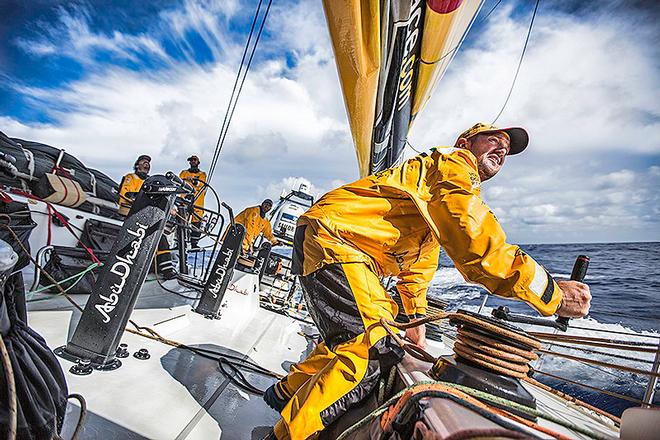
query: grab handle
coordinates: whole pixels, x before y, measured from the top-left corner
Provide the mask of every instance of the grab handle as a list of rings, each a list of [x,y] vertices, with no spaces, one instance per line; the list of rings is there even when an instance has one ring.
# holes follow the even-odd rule
[[[579,255],[576,260],[574,264],[570,279],[574,281],[583,282],[586,276],[588,269],[590,260],[588,256],[584,255]],[[561,325],[564,332],[569,324],[570,318],[561,316],[557,318],[556,322]]]

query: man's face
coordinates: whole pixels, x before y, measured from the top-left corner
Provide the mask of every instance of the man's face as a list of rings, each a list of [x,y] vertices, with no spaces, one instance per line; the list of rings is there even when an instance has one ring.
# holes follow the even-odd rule
[[[265,213],[271,210],[272,208],[272,204],[267,202],[263,202],[261,205],[263,212]]]
[[[197,168],[199,166],[200,162],[198,159],[191,159],[190,162],[190,166],[193,168]]]
[[[143,159],[138,162],[137,167],[137,171],[140,172],[148,173],[150,170],[150,161],[146,159]]]
[[[479,134],[469,139],[469,150],[474,154],[477,159],[478,170],[481,180],[485,181],[496,175],[504,165],[505,159],[510,149],[510,143],[505,134],[501,132],[489,133]]]

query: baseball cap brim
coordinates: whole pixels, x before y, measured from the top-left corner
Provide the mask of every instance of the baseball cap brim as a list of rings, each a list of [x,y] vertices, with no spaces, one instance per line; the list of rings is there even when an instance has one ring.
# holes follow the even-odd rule
[[[520,127],[510,127],[489,131],[490,132],[505,132],[509,136],[510,144],[510,149],[508,155],[513,155],[518,154],[525,150],[528,145],[529,141],[529,136],[526,130]]]

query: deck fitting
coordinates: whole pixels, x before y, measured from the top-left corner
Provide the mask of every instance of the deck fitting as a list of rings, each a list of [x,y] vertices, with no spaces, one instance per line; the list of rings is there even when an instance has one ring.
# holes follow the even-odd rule
[[[150,358],[151,356],[146,348],[142,348],[133,354],[134,357],[141,360],[146,360]]]
[[[128,345],[124,343],[121,343],[117,349],[116,352],[115,356],[119,358],[127,358],[129,355],[128,349]]]
[[[78,359],[75,365],[72,366],[69,370],[72,374],[82,376],[91,374],[93,372],[93,368],[90,360],[86,359]]]

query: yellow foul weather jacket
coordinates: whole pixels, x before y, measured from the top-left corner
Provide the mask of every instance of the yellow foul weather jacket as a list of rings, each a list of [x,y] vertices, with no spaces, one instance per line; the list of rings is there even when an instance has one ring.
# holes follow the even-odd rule
[[[127,193],[135,193],[139,192],[144,181],[144,180],[134,173],[129,173],[123,177],[120,185],[119,196],[119,207],[118,212],[122,215],[127,216],[133,203],[133,197],[128,196]]]
[[[272,232],[272,228],[270,222],[266,219],[261,217],[259,205],[253,207],[249,207],[240,212],[235,218],[235,222],[241,224],[245,227],[246,231],[243,243],[243,248],[246,252],[250,248],[258,236],[263,233],[265,238],[272,243],[278,242],[277,241]]]
[[[375,174],[327,193],[299,219],[298,226],[306,225],[303,246],[303,275],[307,275],[328,264],[359,262],[365,263],[380,275],[400,277],[397,287],[407,315],[426,313],[426,291],[436,271],[441,245],[466,280],[483,286],[493,294],[525,301],[545,316],[553,314],[560,305],[562,292],[547,271],[518,247],[507,243],[505,234],[493,213],[480,197],[480,180],[475,156],[466,149],[440,148],[431,153],[417,156],[396,167]]]
[[[194,211],[194,215],[191,221],[196,222],[201,222],[203,218],[204,213],[203,209],[196,209],[204,207],[204,201],[206,190],[204,186],[207,177],[205,172],[200,170],[201,171],[193,172],[188,169],[180,171],[179,177],[191,185],[195,190],[194,196],[197,197],[194,204],[196,208]]]

